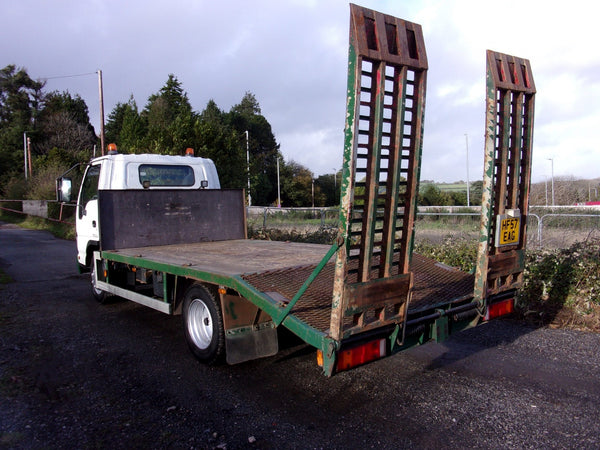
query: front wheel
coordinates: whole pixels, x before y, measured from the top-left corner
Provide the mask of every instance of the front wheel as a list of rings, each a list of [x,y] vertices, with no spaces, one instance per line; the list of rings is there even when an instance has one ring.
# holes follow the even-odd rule
[[[92,260],[89,273],[90,273],[91,291],[93,296],[95,300],[102,304],[106,303],[109,297],[108,293],[98,288],[96,284],[96,261]]]
[[[224,354],[225,346],[225,338],[221,310],[214,297],[207,288],[199,284],[194,284],[186,292],[183,303],[183,309],[182,313],[186,340],[194,356],[200,361],[207,364],[211,364],[220,360]]]

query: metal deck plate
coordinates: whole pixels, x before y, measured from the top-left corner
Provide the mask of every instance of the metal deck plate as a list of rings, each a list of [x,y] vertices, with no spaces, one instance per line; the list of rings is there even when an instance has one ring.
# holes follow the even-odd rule
[[[408,314],[435,308],[437,306],[463,300],[473,296],[473,275],[442,264],[418,254],[413,254],[412,262],[410,267],[413,272],[414,280],[412,297],[409,307]],[[329,263],[317,277],[293,309],[291,313],[299,319],[316,329],[324,332],[329,329],[334,275],[334,263]],[[306,265],[286,269],[243,275],[244,280],[262,292],[276,292],[288,299],[293,298],[296,293],[317,265]]]

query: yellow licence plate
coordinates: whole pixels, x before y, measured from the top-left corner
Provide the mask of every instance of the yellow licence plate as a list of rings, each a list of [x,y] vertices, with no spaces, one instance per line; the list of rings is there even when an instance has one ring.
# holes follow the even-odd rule
[[[520,232],[520,218],[505,218],[501,220],[499,232],[499,240],[498,245],[507,245],[516,244],[519,242]]]

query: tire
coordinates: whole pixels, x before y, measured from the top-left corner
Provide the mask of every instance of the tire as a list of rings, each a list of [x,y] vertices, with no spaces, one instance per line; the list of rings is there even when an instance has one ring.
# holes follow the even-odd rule
[[[221,361],[225,352],[225,337],[221,309],[214,297],[207,288],[199,284],[193,284],[186,292],[184,297],[182,314],[186,340],[191,351],[196,358],[201,362],[207,364],[213,364]]]
[[[90,274],[90,284],[92,295],[96,301],[102,304],[106,304],[110,296],[106,291],[101,290],[96,287],[95,276],[96,269],[96,265],[94,259],[90,264],[89,270]]]

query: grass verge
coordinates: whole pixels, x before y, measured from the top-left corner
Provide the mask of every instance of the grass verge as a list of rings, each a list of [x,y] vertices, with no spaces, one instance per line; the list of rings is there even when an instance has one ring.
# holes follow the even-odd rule
[[[58,238],[69,240],[75,240],[75,227],[69,224],[48,220],[40,217],[8,212],[0,210],[0,220],[6,222],[11,223],[23,228],[48,231]]]

